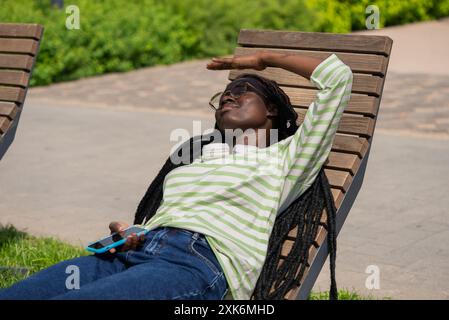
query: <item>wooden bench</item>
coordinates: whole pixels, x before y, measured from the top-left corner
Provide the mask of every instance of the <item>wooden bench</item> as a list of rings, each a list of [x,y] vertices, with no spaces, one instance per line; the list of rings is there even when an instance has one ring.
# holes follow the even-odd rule
[[[370,151],[392,45],[392,41],[389,37],[381,36],[346,34],[317,33],[252,29],[242,29],[239,34],[238,41],[234,56],[246,55],[261,49],[318,57],[323,59],[334,53],[351,68],[354,74],[351,99],[341,119],[331,152],[325,164],[325,172],[330,184],[337,211],[336,225],[338,234],[361,187],[365,172]],[[317,90],[310,81],[296,74],[280,68],[268,68],[260,72],[252,69],[230,70],[228,79],[233,80],[242,73],[255,73],[276,81],[290,98],[292,104],[298,113],[298,125],[302,122],[308,107],[315,97]],[[317,236],[309,251],[309,259],[306,270],[298,288],[287,293],[284,298],[289,300],[296,299],[307,299],[328,255],[326,222],[325,214]],[[294,245],[296,232],[293,228],[284,244],[279,265]]]
[[[39,49],[39,46],[43,31],[43,27],[36,24],[8,24],[1,23],[0,26],[0,161],[14,139],[19,121],[32,72]]]

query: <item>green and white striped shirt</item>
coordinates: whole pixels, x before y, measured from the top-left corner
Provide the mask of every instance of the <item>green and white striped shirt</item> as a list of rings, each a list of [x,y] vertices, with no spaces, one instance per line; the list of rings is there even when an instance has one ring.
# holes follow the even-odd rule
[[[224,143],[211,143],[203,147],[203,155],[189,164],[173,169],[164,180],[162,202],[156,213],[143,227],[151,230],[162,225],[186,229],[204,234],[222,268],[234,299],[250,299],[266,258],[268,242],[277,214],[282,212],[312,184],[330,152],[336,131],[343,111],[349,101],[352,84],[352,71],[333,53],[317,66],[310,78],[319,90],[315,101],[310,104],[304,120],[294,135],[264,148],[249,145],[237,144],[229,153],[229,145]]]

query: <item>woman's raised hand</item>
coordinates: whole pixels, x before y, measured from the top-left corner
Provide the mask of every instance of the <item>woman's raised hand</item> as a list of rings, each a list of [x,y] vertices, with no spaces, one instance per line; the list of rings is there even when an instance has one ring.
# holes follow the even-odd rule
[[[118,247],[110,249],[109,251],[110,253],[121,252],[130,250],[134,250],[141,244],[145,241],[145,235],[138,236],[134,233],[127,237],[126,242],[122,245]],[[116,233],[122,234],[123,235],[124,230],[128,228],[129,226],[127,223],[118,221],[114,221],[109,224],[109,228],[111,232],[111,234]]]
[[[264,50],[260,50],[253,54],[235,57],[229,58],[222,58],[216,57],[212,58],[211,62],[208,63],[206,67],[210,70],[216,70],[239,69],[246,69],[265,70],[266,66],[263,61]]]

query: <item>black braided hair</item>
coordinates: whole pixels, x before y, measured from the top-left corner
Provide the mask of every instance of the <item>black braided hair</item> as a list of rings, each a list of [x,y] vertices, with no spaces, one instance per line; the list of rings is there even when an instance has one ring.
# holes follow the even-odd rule
[[[330,257],[331,284],[329,296],[331,300],[338,299],[338,295],[335,277],[336,243],[336,232],[335,221],[336,209],[328,180],[322,167],[316,178],[310,187],[276,218],[269,240],[267,256],[254,290],[251,299],[262,300],[279,300],[284,299],[287,292],[298,287],[306,269],[309,265],[309,248],[315,244],[315,239],[320,225],[324,226],[328,233],[327,241]],[[235,79],[243,77],[252,77],[265,86],[265,91],[269,92],[269,101],[278,109],[278,116],[273,122],[273,128],[278,128],[278,139],[282,140],[294,134],[298,128],[296,121],[298,116],[290,102],[289,98],[276,82],[261,76],[253,74],[242,74]],[[169,157],[157,175],[148,188],[136,211],[134,223],[139,224],[149,221],[154,215],[161,204],[163,193],[162,187],[165,176],[172,170],[186,163],[174,164]],[[212,141],[207,137],[200,135],[191,138],[175,152],[181,152],[186,144],[190,144],[190,164],[198,155],[194,154],[194,145],[199,143],[200,147],[196,149],[201,153],[202,147]],[[281,249],[288,236],[289,232],[297,227],[295,242],[287,256],[281,256]],[[325,209],[326,219],[321,219]],[[219,129],[216,122],[215,129]]]

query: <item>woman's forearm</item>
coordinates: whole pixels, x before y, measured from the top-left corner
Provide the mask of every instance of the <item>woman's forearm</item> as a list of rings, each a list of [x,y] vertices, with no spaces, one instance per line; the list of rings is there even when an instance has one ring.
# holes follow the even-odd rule
[[[261,53],[261,57],[264,64],[268,67],[275,67],[282,68],[300,75],[310,80],[311,75],[315,69],[324,59],[320,59],[311,57],[292,54],[286,53],[281,53],[264,50]]]

